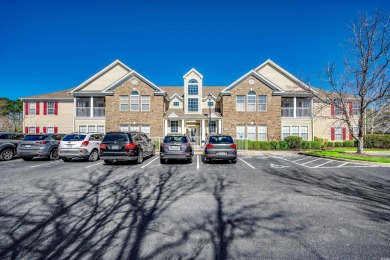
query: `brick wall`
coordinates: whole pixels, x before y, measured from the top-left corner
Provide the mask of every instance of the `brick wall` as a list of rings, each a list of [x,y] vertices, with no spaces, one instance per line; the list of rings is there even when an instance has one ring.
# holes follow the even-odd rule
[[[163,121],[164,113],[163,108],[164,100],[164,96],[154,96],[154,89],[137,77],[133,76],[119,86],[114,91],[114,96],[106,96],[106,131],[119,131],[119,124],[128,124],[130,130],[130,125],[134,123],[140,125],[145,124],[150,125],[150,137],[159,137],[163,136]],[[141,110],[141,95],[150,95],[150,111],[134,111],[130,111],[130,93],[133,91],[138,91],[140,98],[139,106]],[[119,106],[119,95],[129,95],[129,111],[120,111]],[[133,84],[135,80],[138,83]]]
[[[241,124],[243,125],[247,125],[252,123],[256,125],[267,125],[268,133],[268,139],[269,141],[281,139],[281,96],[272,96],[273,90],[252,76],[249,76],[231,90],[232,96],[224,96],[221,104],[223,116],[223,133],[229,134],[236,138],[236,126]],[[256,97],[256,112],[242,111],[236,111],[236,95],[246,95],[245,102],[247,104],[247,95],[250,90],[256,91],[256,96],[265,95],[267,96],[267,112],[258,112],[258,98]],[[251,78],[254,82],[252,85],[248,82]],[[247,106],[245,108],[247,111]]]

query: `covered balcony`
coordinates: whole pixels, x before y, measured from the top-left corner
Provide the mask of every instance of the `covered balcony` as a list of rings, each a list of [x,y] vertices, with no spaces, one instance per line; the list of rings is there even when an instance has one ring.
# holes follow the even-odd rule
[[[82,98],[76,98],[75,104],[76,106],[76,117],[85,117],[100,118],[104,118],[105,116],[105,98],[103,97],[84,97]]]
[[[293,97],[289,98],[282,98],[281,105],[281,113],[282,117],[293,118],[304,118],[311,117],[312,115],[312,100],[309,98],[304,98]]]

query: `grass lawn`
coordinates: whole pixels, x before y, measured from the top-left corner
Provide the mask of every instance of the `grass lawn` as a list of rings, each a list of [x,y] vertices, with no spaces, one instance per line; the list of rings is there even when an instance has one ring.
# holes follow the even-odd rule
[[[307,152],[303,152],[303,154],[314,155],[337,158],[348,159],[353,160],[366,161],[382,163],[390,163],[390,158],[388,157],[383,157],[376,155],[372,155],[366,154],[360,155],[356,153],[357,149],[355,148],[340,147],[338,148],[334,148],[331,150],[311,151]],[[365,151],[376,152],[390,152],[390,150],[367,149],[365,149],[365,150]]]

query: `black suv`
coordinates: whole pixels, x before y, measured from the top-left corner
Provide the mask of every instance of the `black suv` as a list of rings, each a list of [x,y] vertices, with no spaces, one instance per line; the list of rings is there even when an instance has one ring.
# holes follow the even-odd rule
[[[169,159],[183,159],[187,160],[187,162],[191,163],[194,154],[192,146],[190,142],[190,138],[184,134],[167,134],[164,138],[161,144],[160,149],[160,163],[163,164]]]
[[[17,148],[20,142],[23,138],[24,134],[20,133],[10,132],[0,132],[0,160],[5,160],[3,161],[11,160],[16,154],[17,156]]]
[[[139,164],[143,162],[144,158],[150,156],[155,156],[155,149],[154,144],[148,136],[142,132],[107,132],[104,137],[100,145],[100,158],[104,160],[106,164],[111,164],[117,161],[135,161]]]

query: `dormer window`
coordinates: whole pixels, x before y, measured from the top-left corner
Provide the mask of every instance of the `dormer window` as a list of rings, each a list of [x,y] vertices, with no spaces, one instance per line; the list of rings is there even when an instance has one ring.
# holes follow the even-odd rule
[[[189,80],[188,87],[188,95],[198,95],[198,81],[194,79],[190,79],[192,80]]]

